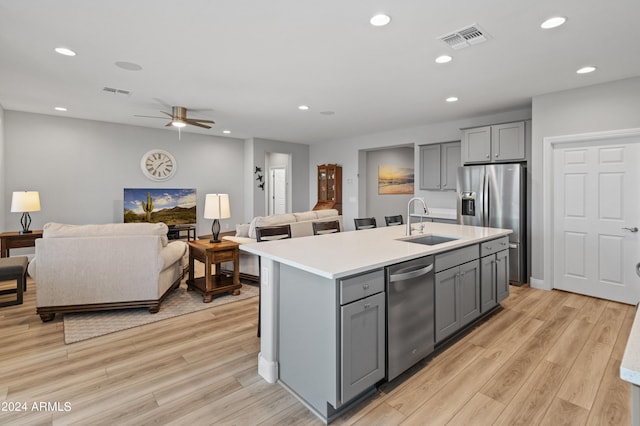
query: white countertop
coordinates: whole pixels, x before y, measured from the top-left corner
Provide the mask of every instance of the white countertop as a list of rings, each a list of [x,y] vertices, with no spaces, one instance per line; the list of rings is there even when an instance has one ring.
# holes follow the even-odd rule
[[[460,238],[457,240],[432,246],[398,240],[405,237],[406,226],[394,226],[298,238],[240,245],[241,250],[268,258],[329,279],[336,279],[404,261],[457,248],[510,234],[512,230],[426,222],[423,234],[414,231],[412,237],[416,237],[433,234]],[[418,228],[420,224],[413,224],[414,230]]]
[[[620,368],[620,377],[624,380],[640,387],[640,315],[637,310],[631,331],[629,336]]]

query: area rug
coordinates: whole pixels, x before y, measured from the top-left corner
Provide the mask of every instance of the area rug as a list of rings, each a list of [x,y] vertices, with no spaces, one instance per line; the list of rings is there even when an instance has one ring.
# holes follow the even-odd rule
[[[73,343],[158,321],[246,299],[258,295],[258,287],[250,285],[243,284],[240,295],[234,296],[229,293],[214,296],[213,302],[203,303],[202,295],[195,291],[187,291],[183,284],[169,295],[162,303],[159,312],[151,315],[146,308],[118,310],[65,314],[63,318],[64,328],[65,344]]]

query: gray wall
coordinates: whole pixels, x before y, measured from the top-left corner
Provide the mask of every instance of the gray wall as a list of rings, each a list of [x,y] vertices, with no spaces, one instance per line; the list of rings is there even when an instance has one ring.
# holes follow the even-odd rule
[[[367,162],[366,160],[366,210],[364,215],[368,217],[375,216],[378,226],[385,226],[384,216],[402,214],[406,224],[406,207],[408,201],[414,194],[378,194],[378,166],[383,165],[392,165],[400,167],[414,168],[414,147],[398,147],[394,148],[375,150],[366,152]],[[345,223],[345,228],[355,227],[354,223]],[[365,172],[361,170],[361,175]],[[420,185],[416,184],[416,188]]]
[[[210,233],[211,220],[202,219],[205,193],[230,193],[232,218],[221,221],[223,231],[233,229],[235,224],[244,222],[244,200],[243,171],[244,141],[183,132],[180,141],[176,130],[156,129],[12,111],[5,111],[5,157],[0,166],[4,165],[5,173],[3,201],[9,204],[12,191],[29,189],[40,191],[42,211],[32,214],[32,229],[40,229],[48,221],[77,224],[119,222],[123,221],[123,187],[159,188],[197,188],[198,234]],[[155,148],[165,149],[175,156],[177,163],[177,174],[169,181],[158,183],[145,178],[140,169],[140,161],[144,153]],[[19,213],[9,213],[2,223],[6,230],[18,230],[20,217]]]
[[[267,153],[277,153],[290,154],[292,167],[290,180],[292,196],[291,204],[293,212],[299,212],[309,210],[316,204],[309,205],[308,191],[310,186],[309,181],[309,146],[307,145],[257,138],[253,138],[250,142],[253,161],[250,171],[247,175],[251,174],[251,185],[250,186],[253,196],[247,201],[252,204],[251,210],[254,214],[247,218],[247,222],[252,216],[264,216],[266,211],[266,196],[267,192],[258,188],[253,172],[255,166],[261,167],[264,173],[266,169],[265,161]]]
[[[365,182],[359,181],[365,177],[360,174],[360,170],[366,163],[363,151],[379,148],[389,148],[410,145],[414,145],[414,165],[416,182],[419,182],[419,145],[442,142],[460,140],[461,135],[460,128],[478,126],[494,123],[517,121],[531,118],[531,109],[523,109],[482,116],[461,120],[406,128],[336,140],[310,145],[310,163],[312,167],[310,171],[311,183],[309,187],[309,202],[312,206],[317,202],[316,170],[313,166],[326,163],[336,163],[343,167],[343,224],[353,226],[353,218],[359,216],[359,199],[362,206],[363,188],[367,187]],[[416,187],[415,196],[423,197],[430,208],[447,208],[456,209],[456,198],[455,191],[426,191],[420,190]]]
[[[545,268],[543,254],[543,230],[546,226],[543,202],[543,141],[545,137],[630,128],[640,128],[640,77],[628,79],[534,97],[532,103],[532,216],[531,221],[532,229],[539,232],[532,232],[532,279],[543,280],[545,276]]]

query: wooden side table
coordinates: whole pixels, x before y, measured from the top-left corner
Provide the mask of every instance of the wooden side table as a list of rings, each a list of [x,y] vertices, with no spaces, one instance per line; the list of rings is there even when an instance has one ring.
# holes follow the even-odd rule
[[[35,246],[35,239],[42,238],[43,230],[34,230],[33,232],[25,234],[21,234],[18,232],[8,232],[0,233],[0,257],[3,258],[9,257],[10,249],[18,248],[33,247]]]
[[[230,292],[234,295],[239,295],[241,286],[239,275],[239,244],[231,241],[223,241],[219,243],[211,243],[207,240],[193,240],[188,242],[189,248],[189,276],[187,283],[189,290],[196,290],[203,294],[203,303],[208,303],[212,301],[214,295],[219,293]],[[196,260],[203,262],[205,266],[205,272],[204,277],[194,278],[194,261]],[[233,276],[229,276],[222,273],[220,263],[233,260],[234,264]]]

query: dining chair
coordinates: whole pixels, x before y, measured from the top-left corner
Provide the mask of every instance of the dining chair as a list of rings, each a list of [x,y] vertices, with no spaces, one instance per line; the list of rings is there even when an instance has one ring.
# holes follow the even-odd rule
[[[316,235],[320,235],[333,233],[340,232],[340,224],[338,220],[333,220],[335,221],[330,221],[312,222],[313,234]]]
[[[365,229],[376,228],[377,226],[375,217],[370,217],[368,218],[354,218],[354,221],[356,230],[361,230]]]
[[[265,242],[291,238],[291,228],[289,224],[280,225],[260,227],[256,227],[256,238],[257,242]],[[259,311],[258,324],[257,337],[260,337],[261,333],[261,259],[259,256],[258,261],[259,291]]]
[[[387,226],[393,226],[402,225],[403,223],[403,217],[400,213],[399,215],[385,216],[386,227]]]

